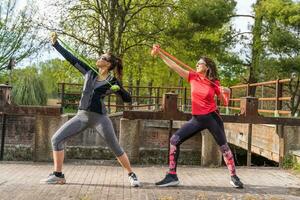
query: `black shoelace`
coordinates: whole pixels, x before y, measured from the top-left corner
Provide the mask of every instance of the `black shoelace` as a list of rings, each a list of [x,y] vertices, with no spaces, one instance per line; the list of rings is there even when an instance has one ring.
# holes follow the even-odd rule
[[[137,178],[135,174],[133,173],[132,173],[128,176],[132,177],[133,180],[137,181]]]

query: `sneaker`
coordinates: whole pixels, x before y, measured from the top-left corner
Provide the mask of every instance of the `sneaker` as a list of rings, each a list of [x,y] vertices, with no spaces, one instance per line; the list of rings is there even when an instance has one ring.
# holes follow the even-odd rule
[[[231,180],[230,183],[233,187],[238,188],[243,188],[243,184],[238,177],[239,176],[233,175],[235,176],[231,176]]]
[[[58,177],[53,174],[55,173],[51,173],[47,178],[40,181],[40,183],[47,184],[65,184],[66,182],[66,180],[63,173],[62,176]]]
[[[140,182],[139,182],[137,177],[135,173],[131,172],[132,173],[128,174],[129,181],[131,185],[131,186],[135,187],[139,187],[140,186]]]
[[[180,183],[176,174],[169,174],[168,172],[164,179],[154,184],[160,187],[176,186],[177,185]]]

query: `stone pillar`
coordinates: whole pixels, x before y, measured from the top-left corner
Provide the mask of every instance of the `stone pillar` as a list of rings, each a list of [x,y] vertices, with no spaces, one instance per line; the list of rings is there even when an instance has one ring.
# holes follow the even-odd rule
[[[201,161],[201,166],[221,166],[222,162],[222,155],[219,149],[219,147],[215,141],[212,135],[212,134],[207,131],[203,131],[202,134],[202,142]]]
[[[300,133],[300,127],[294,126],[277,126],[277,133],[279,137],[279,166],[282,167],[283,165],[284,158],[288,155],[294,150],[299,150],[300,148],[300,136],[299,131]]]
[[[127,154],[129,159],[131,163],[138,163],[139,161],[139,152],[140,142],[139,138],[140,120],[130,120],[125,118],[121,118],[120,122],[120,126],[119,141],[121,146]]]
[[[246,96],[248,97],[241,97],[240,106],[240,115],[247,116],[258,116],[258,98],[254,97]]]
[[[33,161],[51,161],[52,159],[52,153],[51,138],[54,133],[60,128],[60,126],[68,120],[68,116],[67,115],[55,116],[38,115],[36,116],[35,131],[35,135],[33,147]]]
[[[11,94],[12,86],[0,84],[0,109],[2,112],[4,108],[10,105],[11,105]]]

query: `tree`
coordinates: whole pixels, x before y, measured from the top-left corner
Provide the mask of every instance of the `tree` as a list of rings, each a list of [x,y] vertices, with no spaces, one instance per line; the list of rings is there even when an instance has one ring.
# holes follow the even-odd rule
[[[16,5],[17,0],[2,0],[0,3],[0,70],[5,69],[9,63],[9,62],[12,57],[18,62],[31,55],[39,49],[43,43],[38,40],[36,29],[33,19],[35,14],[35,10],[27,5],[23,10],[19,11],[17,10]]]
[[[241,78],[245,74],[246,68],[249,64],[245,62],[236,55],[229,51],[239,40],[238,36],[243,35],[243,33],[237,33],[232,27],[229,20],[234,16],[238,16],[233,12],[236,5],[235,1],[218,0],[214,1],[202,0],[182,0],[178,1],[177,8],[166,32],[165,37],[161,39],[163,46],[167,47],[168,51],[174,54],[191,66],[194,66],[200,56],[205,55],[210,57],[217,61],[222,79],[222,84],[227,85],[241,81],[240,76]]]
[[[165,9],[173,4],[171,0],[130,0],[128,1],[112,0],[107,1],[103,0],[80,0],[67,3],[67,0],[56,0],[54,8],[60,7],[60,20],[59,27],[52,27],[53,25],[46,24],[42,25],[47,28],[58,32],[70,38],[79,45],[83,45],[85,50],[79,49],[83,54],[88,55],[98,56],[105,51],[110,51],[120,57],[123,57],[126,52],[130,49],[146,45],[149,40],[158,33],[161,32],[161,28],[157,26],[143,15],[143,12],[150,11],[154,14],[161,9]],[[146,30],[144,24],[152,27],[150,32]]]
[[[267,56],[265,56],[263,65],[265,71],[265,76],[268,78],[274,77],[281,78],[292,77],[292,79],[288,86],[288,91],[291,96],[291,101],[287,104],[293,116],[299,111],[300,97],[299,77],[300,71],[300,21],[300,3],[289,0],[271,0],[269,1],[262,1],[259,12],[263,13],[264,21],[264,38],[265,48],[267,52]]]
[[[36,68],[31,67],[24,70],[22,70],[22,76],[20,76],[14,85],[13,89],[12,90],[12,98],[13,102],[19,105],[46,105],[47,103],[47,95],[44,87],[43,82],[39,76]]]
[[[50,98],[57,98],[58,84],[63,82],[72,83],[83,83],[83,77],[81,73],[67,61],[58,59],[53,59],[47,61],[22,68],[16,68],[12,73],[12,81],[14,97],[16,103],[26,105],[40,105],[44,104],[44,97],[46,96]],[[43,101],[38,100],[37,95],[41,92],[41,98]],[[29,93],[25,95],[25,91],[29,91]],[[38,82],[36,85],[32,84],[34,82]],[[27,96],[30,95],[30,97]]]
[[[169,36],[175,38],[167,41],[172,41],[173,48],[180,49],[176,53],[184,57],[189,57],[194,59],[198,59],[199,55],[204,54],[214,58],[218,63],[223,83],[236,83],[240,81],[248,83],[254,83],[265,79],[273,69],[266,71],[266,67],[262,65],[268,62],[267,60],[277,56],[282,58],[283,52],[285,57],[289,55],[297,55],[299,47],[299,36],[295,37],[300,32],[294,28],[299,27],[299,4],[290,0],[257,0],[253,7],[254,15],[237,14],[234,10],[236,3],[234,0],[218,0],[214,1],[202,0],[181,0],[179,3],[182,13],[176,13],[169,32]],[[254,24],[248,32],[241,32],[238,30],[234,30],[230,22],[231,18],[246,17],[254,19]],[[236,55],[230,51],[236,44],[240,44],[244,46],[242,51],[246,54],[244,59],[241,55]],[[251,87],[248,94],[255,96],[255,87]],[[285,45],[286,40],[290,45]],[[187,53],[184,49],[188,49]],[[179,42],[173,42],[175,40]]]

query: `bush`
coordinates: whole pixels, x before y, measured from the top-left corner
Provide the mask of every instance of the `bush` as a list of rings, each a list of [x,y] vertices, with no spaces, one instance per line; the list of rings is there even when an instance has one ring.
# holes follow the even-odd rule
[[[294,169],[292,170],[300,171],[300,163],[297,163],[293,156],[294,155],[288,154],[289,155],[285,156],[283,163],[283,168],[286,169]]]

